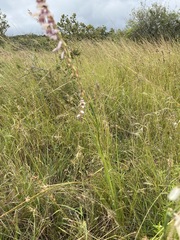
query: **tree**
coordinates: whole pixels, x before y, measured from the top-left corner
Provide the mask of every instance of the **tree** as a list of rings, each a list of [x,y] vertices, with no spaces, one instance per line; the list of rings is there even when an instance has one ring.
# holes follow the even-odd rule
[[[108,35],[109,37],[109,32],[108,32],[106,27],[105,26],[101,26],[96,28],[90,24],[86,25],[85,23],[79,22],[77,21],[75,12],[74,14],[73,12],[72,16],[64,15],[64,14],[62,15],[60,20],[57,24],[59,29],[64,36],[65,38],[72,39],[82,40],[83,39],[105,39]]]
[[[6,15],[1,12],[1,8],[0,10],[0,36],[4,36],[6,32],[9,27],[9,25],[6,19]]]
[[[168,10],[167,8],[161,5],[159,5],[155,3],[151,7],[145,8],[147,7],[142,4],[141,3],[141,8],[136,11],[132,11],[132,19],[130,19],[127,25],[126,32],[128,37],[135,40],[145,39],[150,40],[157,40],[163,37],[165,40],[176,39],[176,40],[180,38],[180,13],[173,11]]]

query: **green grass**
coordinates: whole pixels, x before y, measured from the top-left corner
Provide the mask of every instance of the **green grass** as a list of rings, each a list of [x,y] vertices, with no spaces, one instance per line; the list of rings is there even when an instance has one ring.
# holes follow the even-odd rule
[[[123,40],[116,43],[108,41],[92,43],[87,41],[74,44],[81,54],[73,60],[79,70],[80,80],[85,93],[86,108],[83,121],[79,121],[76,117],[78,112],[79,90],[76,80],[71,77],[68,69],[63,61],[59,60],[58,55],[43,50],[38,52],[22,49],[16,50],[11,44],[6,44],[5,49],[1,48],[0,71],[0,197],[0,239],[54,240],[59,239],[69,240],[120,239],[162,239],[168,208],[173,206],[167,199],[167,195],[173,186],[179,183],[180,140],[179,136],[180,124],[180,64],[179,43],[169,43],[153,44],[147,43],[139,44]]]

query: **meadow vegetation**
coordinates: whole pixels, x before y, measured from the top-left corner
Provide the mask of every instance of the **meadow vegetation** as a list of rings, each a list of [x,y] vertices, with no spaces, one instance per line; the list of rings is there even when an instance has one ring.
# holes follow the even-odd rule
[[[167,195],[172,187],[178,185],[180,180],[180,140],[179,136],[180,124],[180,47],[178,42],[169,42],[149,43],[145,41],[140,43],[122,39],[118,41],[99,41],[95,42],[85,41],[72,43],[71,49],[78,49],[79,56],[73,56],[73,61],[79,70],[80,81],[85,93],[86,109],[83,119],[79,120],[75,117],[78,113],[79,95],[77,81],[70,74],[66,64],[60,59],[58,55],[42,49],[37,51],[17,46],[14,42],[8,40],[0,50],[0,163],[0,239],[45,240],[66,239],[70,240],[117,239],[166,239],[170,234],[168,228],[171,222],[171,217],[168,213],[168,209],[175,206],[167,200]],[[179,239],[174,234],[172,239]]]

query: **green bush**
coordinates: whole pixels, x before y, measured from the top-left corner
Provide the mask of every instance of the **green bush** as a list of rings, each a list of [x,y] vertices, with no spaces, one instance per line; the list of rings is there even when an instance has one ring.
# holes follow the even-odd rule
[[[180,16],[179,12],[171,11],[165,7],[156,3],[151,5],[151,6],[147,8],[146,6],[142,4],[140,8],[141,9],[135,10],[132,12],[132,18],[128,21],[126,31],[128,37],[134,40],[139,40],[143,39],[150,40],[158,40],[162,38],[166,40],[168,40],[173,39],[178,40],[180,36]]]
[[[55,44],[54,41],[51,40],[45,36],[38,35],[32,34],[27,34],[25,35],[18,35],[9,37],[10,41],[11,41],[13,48],[13,50],[29,50],[40,51],[44,50],[46,51],[50,51],[54,48]]]
[[[73,13],[72,16],[65,15],[63,14],[60,19],[60,20],[57,24],[60,31],[63,35],[64,37],[72,40],[77,39],[75,40],[90,39],[105,39],[108,35],[109,37],[110,32],[108,32],[106,26],[100,26],[96,28],[90,24],[86,25],[85,23],[79,22],[77,21],[76,17],[76,13]]]

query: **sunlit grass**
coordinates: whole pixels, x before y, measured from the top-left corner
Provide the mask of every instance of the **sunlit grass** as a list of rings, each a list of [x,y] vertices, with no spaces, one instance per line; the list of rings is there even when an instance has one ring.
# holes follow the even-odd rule
[[[167,195],[172,187],[178,184],[179,178],[180,141],[179,137],[180,123],[180,98],[179,43],[169,43],[153,44],[147,43],[139,44],[122,40],[116,43],[112,41],[91,43],[86,41],[72,45],[82,53],[73,60],[79,70],[81,84],[85,92],[86,110],[83,121],[79,121],[76,117],[78,109],[79,99],[78,87],[75,79],[71,78],[65,64],[59,59],[58,55],[45,51],[35,52],[23,49],[16,51],[9,45],[1,49],[0,88],[1,92],[0,97],[0,173],[1,177],[0,200],[0,235],[2,239],[141,239],[146,236],[150,239],[156,235],[159,240],[163,235],[163,228],[167,209],[170,205]]]

